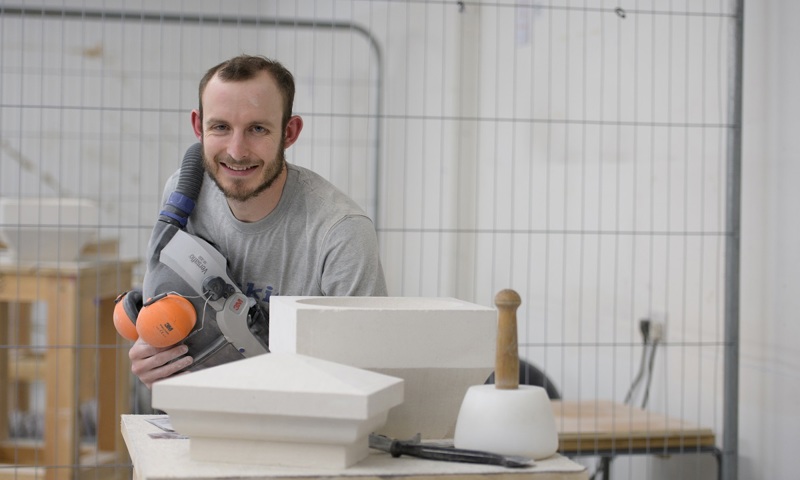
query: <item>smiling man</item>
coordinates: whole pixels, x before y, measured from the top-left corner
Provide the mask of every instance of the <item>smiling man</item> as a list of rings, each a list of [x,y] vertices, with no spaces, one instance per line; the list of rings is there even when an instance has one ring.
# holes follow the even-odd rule
[[[205,176],[197,203],[187,225],[187,231],[213,244],[228,261],[229,276],[247,296],[254,298],[267,309],[271,295],[334,296],[387,295],[374,224],[357,204],[327,181],[312,171],[286,162],[284,152],[297,141],[303,127],[302,119],[292,113],[295,88],[292,74],[279,63],[261,56],[241,55],[210,68],[199,84],[199,107],[191,112],[192,127],[202,146]],[[190,366],[193,361],[184,344],[157,349],[139,338],[129,351],[133,373],[147,386]],[[180,172],[176,172],[168,181],[164,191],[164,199],[175,190]],[[148,293],[148,273],[144,278],[144,292]]]
[[[284,151],[296,141],[303,127],[302,118],[291,115],[294,87],[291,75],[276,63],[256,57],[238,57],[226,66],[209,72],[200,83],[200,107],[192,112],[192,124],[196,135],[203,144],[206,171],[225,195],[235,216],[241,221],[256,221],[272,211],[280,199],[287,175]]]

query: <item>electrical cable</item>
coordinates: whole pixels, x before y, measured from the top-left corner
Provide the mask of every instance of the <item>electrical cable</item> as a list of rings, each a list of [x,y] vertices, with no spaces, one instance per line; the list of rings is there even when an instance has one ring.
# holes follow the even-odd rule
[[[659,339],[656,339],[652,344],[650,350],[650,354],[648,368],[647,379],[642,402],[641,407],[643,410],[646,406],[649,398],[650,385],[651,385],[655,354],[659,343]]]
[[[639,370],[630,387],[623,402],[627,405],[631,400],[635,390],[639,385],[644,374],[647,356],[647,352],[650,338],[650,319],[642,319],[640,322],[640,330],[642,334],[643,342],[642,357],[641,355]]]
[[[648,347],[647,343],[643,346],[639,369],[637,374],[632,383],[625,397],[624,402],[626,404],[630,403],[632,397],[635,390],[638,386],[644,374],[647,356]]]

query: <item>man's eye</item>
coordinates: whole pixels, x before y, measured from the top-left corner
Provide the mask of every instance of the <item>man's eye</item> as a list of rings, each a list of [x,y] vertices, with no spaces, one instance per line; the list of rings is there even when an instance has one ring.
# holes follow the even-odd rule
[[[227,129],[227,126],[225,125],[218,124],[216,125],[212,125],[210,128],[210,130],[215,131],[223,131]]]
[[[261,126],[253,126],[252,129],[254,133],[263,135],[268,133],[268,130],[265,128]]]

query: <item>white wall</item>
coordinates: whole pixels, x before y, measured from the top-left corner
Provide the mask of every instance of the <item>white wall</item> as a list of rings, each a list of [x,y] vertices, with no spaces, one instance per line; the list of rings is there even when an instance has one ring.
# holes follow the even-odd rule
[[[797,60],[797,48],[800,38],[796,23],[800,15],[800,3],[790,0],[746,1],[745,10],[745,52],[743,146],[743,204],[741,299],[740,450],[740,479],[796,478],[796,448],[800,426],[800,414],[796,407],[800,392],[800,353],[797,340],[800,336],[800,323],[797,319],[800,308],[800,260],[797,247],[800,243],[800,224],[797,219],[797,206],[800,202],[800,193],[796,186],[800,173],[800,114],[800,64]]]

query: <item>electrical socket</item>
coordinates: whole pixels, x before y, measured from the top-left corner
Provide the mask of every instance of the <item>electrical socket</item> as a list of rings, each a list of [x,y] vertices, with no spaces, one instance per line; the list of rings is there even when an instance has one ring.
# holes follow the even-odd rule
[[[666,335],[665,327],[666,323],[666,314],[659,312],[655,312],[650,314],[650,339],[652,343],[659,342],[664,342]]]
[[[651,321],[650,338],[652,343],[663,342],[664,338],[663,330],[663,326],[661,323],[653,321],[652,323]]]
[[[646,317],[639,319],[639,328],[643,336],[643,339],[646,344],[648,343],[663,342],[665,338],[666,315],[663,313],[655,312]]]

